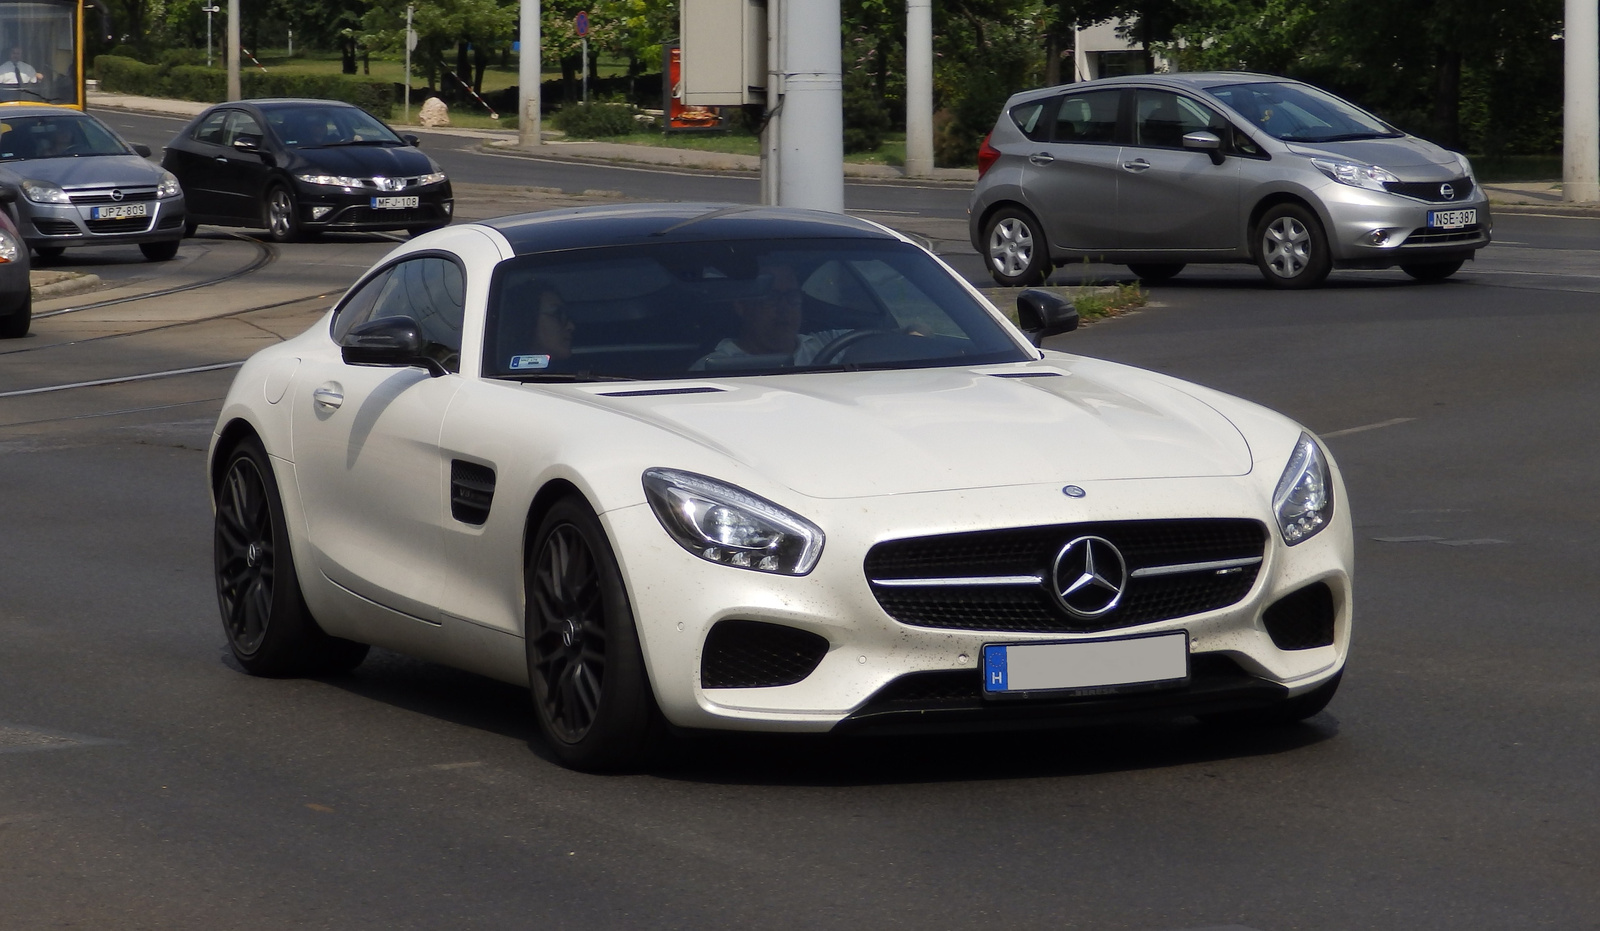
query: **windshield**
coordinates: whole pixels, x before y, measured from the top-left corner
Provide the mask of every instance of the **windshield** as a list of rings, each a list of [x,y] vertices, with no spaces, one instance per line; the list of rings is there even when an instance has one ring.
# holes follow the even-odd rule
[[[831,370],[883,369],[1021,361],[1031,358],[964,287],[923,251],[905,243],[856,240],[778,240],[609,247],[523,257],[500,264],[491,283],[483,371],[487,376],[536,381],[710,377]]]
[[[0,102],[37,102],[78,105],[79,101],[76,42],[77,38],[76,3],[28,2],[7,2],[0,5]]]
[[[291,148],[312,148],[345,145],[406,145],[401,139],[374,117],[362,110],[352,107],[310,105],[301,107],[275,107],[264,110],[265,118],[284,145]]]
[[[128,155],[131,151],[116,135],[92,117],[70,113],[18,117],[6,115],[0,110],[0,161],[47,158]]]
[[[1248,83],[1208,87],[1208,91],[1258,128],[1283,141],[1313,143],[1379,138],[1394,138],[1404,135],[1376,117],[1335,96],[1306,85],[1291,83]]]

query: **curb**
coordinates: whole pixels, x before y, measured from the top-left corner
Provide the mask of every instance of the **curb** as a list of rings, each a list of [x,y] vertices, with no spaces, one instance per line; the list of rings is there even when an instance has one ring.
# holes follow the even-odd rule
[[[1511,215],[1537,215],[1582,218],[1600,218],[1600,205],[1588,206],[1569,204],[1543,204],[1522,202],[1518,203],[1499,203],[1491,200],[1491,207],[1495,213]]]
[[[102,280],[98,275],[85,273],[42,271],[30,271],[31,298],[35,301],[70,295],[99,288],[102,284]]]

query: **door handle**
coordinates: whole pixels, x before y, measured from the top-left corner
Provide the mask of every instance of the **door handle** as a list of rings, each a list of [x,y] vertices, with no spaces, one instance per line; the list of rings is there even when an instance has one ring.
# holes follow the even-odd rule
[[[1126,170],[1136,173],[1138,173],[1153,167],[1148,161],[1142,158],[1138,158],[1130,162],[1123,163],[1122,167]]]
[[[230,160],[223,156],[215,156],[214,160],[220,163],[226,164]]]
[[[1035,165],[1041,165],[1048,164],[1054,161],[1054,157],[1046,152],[1040,152],[1029,155],[1029,161]]]
[[[313,402],[319,407],[331,410],[337,409],[342,405],[344,397],[341,391],[336,387],[326,385],[313,390]]]

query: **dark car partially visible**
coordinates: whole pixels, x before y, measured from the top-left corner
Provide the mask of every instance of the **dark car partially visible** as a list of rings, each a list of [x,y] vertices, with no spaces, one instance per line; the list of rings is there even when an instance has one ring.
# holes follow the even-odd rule
[[[166,147],[163,163],[183,184],[189,211],[191,232],[197,223],[264,228],[273,239],[284,243],[326,231],[373,231],[406,230],[414,235],[449,224],[454,206],[449,179],[433,160],[418,150],[415,136],[400,136],[362,108],[336,101],[307,99],[265,99],[224,103],[208,109],[183,128]]]
[[[29,252],[26,244],[10,217],[18,195],[15,188],[0,182],[0,237],[0,339],[20,338],[27,335],[31,325],[32,313]]]

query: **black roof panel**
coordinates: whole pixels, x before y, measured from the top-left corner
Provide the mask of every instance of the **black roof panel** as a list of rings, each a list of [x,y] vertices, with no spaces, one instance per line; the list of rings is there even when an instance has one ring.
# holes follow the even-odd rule
[[[894,239],[893,235],[870,223],[839,214],[791,208],[713,204],[674,203],[609,205],[563,209],[480,221],[504,235],[518,255],[579,248],[664,242],[723,241],[753,239]]]

